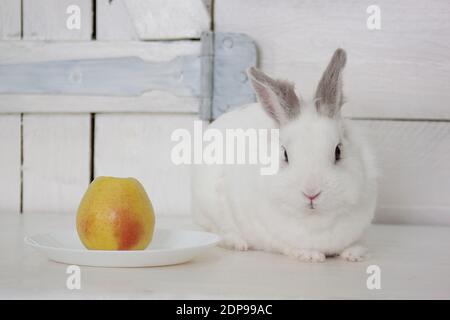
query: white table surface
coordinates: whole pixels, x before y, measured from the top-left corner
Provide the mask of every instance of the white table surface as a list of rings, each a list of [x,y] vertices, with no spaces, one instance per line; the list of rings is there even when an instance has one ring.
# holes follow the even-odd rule
[[[56,298],[71,299],[103,299],[107,298],[124,299],[130,298],[141,299],[162,298],[166,299],[243,298],[282,298],[291,299],[314,298],[354,298],[358,299],[401,298],[450,298],[450,228],[443,227],[375,225],[369,229],[364,242],[371,249],[372,257],[368,261],[357,263],[346,262],[336,258],[329,259],[324,263],[314,264],[304,263],[279,255],[261,252],[236,252],[216,247],[189,263],[174,266],[147,268],[107,268],[81,267],[81,290],[70,290],[66,288],[66,265],[50,261],[23,243],[24,236],[36,233],[49,232],[74,225],[74,216],[2,213],[0,217],[0,298],[7,299],[27,298],[38,299]],[[368,290],[366,286],[366,268],[373,263],[381,268],[381,290]],[[168,217],[160,216],[157,224],[162,227],[197,229],[187,217]]]

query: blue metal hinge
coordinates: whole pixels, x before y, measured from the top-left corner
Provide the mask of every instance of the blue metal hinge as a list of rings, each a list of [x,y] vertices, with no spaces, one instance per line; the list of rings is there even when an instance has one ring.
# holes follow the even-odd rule
[[[206,120],[210,120],[214,119],[231,108],[237,106],[256,101],[256,97],[249,83],[246,72],[247,67],[256,65],[257,61],[257,52],[255,43],[246,34],[226,33],[204,33],[202,37],[202,50],[203,54],[202,75],[202,91],[203,97],[200,108],[200,117]]]
[[[162,62],[145,61],[138,57],[125,57],[86,59],[0,65],[0,94],[92,95],[111,96],[138,96],[152,90],[163,90],[179,96],[199,97],[200,101],[200,107],[199,114],[201,119],[210,120],[214,119],[232,107],[255,101],[255,96],[248,82],[246,71],[248,67],[256,64],[257,60],[256,46],[250,38],[243,34],[206,32],[201,36],[202,48],[201,55],[192,55],[180,56],[170,61]]]

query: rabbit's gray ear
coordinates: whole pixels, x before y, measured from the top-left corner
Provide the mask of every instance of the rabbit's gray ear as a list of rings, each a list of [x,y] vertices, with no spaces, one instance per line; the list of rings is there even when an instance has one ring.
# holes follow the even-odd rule
[[[342,71],[346,63],[346,54],[345,50],[338,48],[334,53],[319,83],[315,94],[317,111],[321,114],[332,117],[339,113],[344,101],[342,89]]]
[[[281,125],[296,117],[300,112],[300,102],[294,90],[294,86],[292,83],[285,81],[272,79],[261,71],[254,67],[250,67],[247,71],[250,80],[259,101],[267,113]]]

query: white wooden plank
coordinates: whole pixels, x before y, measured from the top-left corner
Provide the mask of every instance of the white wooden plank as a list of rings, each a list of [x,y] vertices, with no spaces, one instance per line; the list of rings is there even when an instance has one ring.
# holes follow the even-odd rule
[[[355,122],[366,131],[377,155],[378,164],[381,169],[381,176],[379,182],[379,194],[377,216],[376,221],[384,223],[398,223],[450,225],[450,122],[396,121],[367,121],[359,120]]]
[[[171,162],[171,150],[174,143],[170,140],[171,134],[176,128],[185,128],[191,132],[193,128],[193,121],[198,117],[194,115],[162,114],[147,114],[133,115],[119,114],[115,115],[97,115],[95,131],[95,176],[129,176],[137,178],[144,186],[155,208],[156,214],[190,214],[190,167],[186,165],[177,166]]]
[[[21,167],[21,119],[20,115],[0,115],[0,198],[0,214],[7,212],[19,212],[20,208],[21,176],[20,177]]]
[[[305,1],[287,0],[274,2],[270,0],[215,0],[215,31],[243,32],[255,39],[259,47],[262,68],[274,76],[289,79],[296,82],[298,91],[305,97],[313,93],[318,80],[334,50],[338,47],[344,47],[348,52],[348,63],[344,77],[344,84],[348,102],[344,109],[346,115],[358,117],[399,118],[450,119],[450,109],[445,102],[450,101],[450,91],[448,90],[450,61],[449,57],[450,39],[450,3],[445,0],[428,1],[424,0],[414,1],[402,0],[396,1],[382,0],[375,2],[381,8],[381,30],[370,30],[365,26],[369,15],[365,10],[375,3],[371,0],[355,1],[334,0],[316,1]]]
[[[90,115],[60,115],[24,114],[23,119],[23,147],[24,151],[23,178],[23,213],[33,212],[38,213],[74,213],[90,181]]]
[[[162,0],[116,0],[112,1],[106,0],[97,0],[97,28],[97,39],[106,40],[130,39],[134,40],[138,39],[143,40],[168,39],[199,38],[203,31],[210,30],[211,20],[208,6],[211,1],[193,0],[174,0],[170,1]]]
[[[30,115],[26,114],[23,118],[23,148],[24,156],[23,179],[23,209],[25,213],[31,212],[46,213],[50,212],[59,213],[75,212],[82,195],[88,185],[90,177],[90,114],[76,115],[72,114],[64,115]],[[92,0],[45,0],[41,1],[23,0],[23,38],[27,40],[90,40],[92,33]],[[51,60],[51,55],[45,55],[45,48],[44,51],[25,50],[24,55],[13,59],[17,59],[21,62],[27,62]],[[68,21],[75,16],[79,19],[79,28],[69,28]],[[46,43],[36,42],[36,47],[47,48]],[[76,53],[76,42],[72,48]],[[27,101],[33,107],[34,101]],[[54,104],[62,101],[53,101]]]
[[[0,298],[9,299],[100,299],[187,299],[383,299],[450,299],[450,256],[448,250],[450,239],[450,227],[372,225],[364,235],[364,244],[369,248],[371,256],[366,262],[349,263],[337,258],[328,258],[325,263],[319,264],[302,263],[282,255],[255,251],[241,252],[215,247],[200,255],[192,262],[167,267],[147,268],[97,268],[81,266],[82,290],[68,290],[65,285],[68,276],[66,272],[67,265],[52,262],[38,252],[24,245],[18,235],[29,235],[74,229],[74,217],[53,215],[44,218],[33,214],[20,217],[11,214],[1,217],[0,229],[2,258],[0,262]],[[158,228],[181,229],[187,230],[198,229],[189,217],[169,216],[159,216],[156,222]],[[368,276],[367,267],[375,264],[381,268],[381,290],[368,290],[366,286]]]
[[[29,41],[9,41],[0,43],[0,64],[9,63],[7,64],[43,61],[54,61],[90,58],[100,58],[134,56],[139,57],[147,61],[167,61],[181,55],[195,55],[200,53],[200,41],[152,42],[103,42],[99,41],[85,42],[60,42],[44,43]],[[186,98],[175,96],[168,92],[152,91],[136,97],[77,96],[61,95],[20,95],[16,94],[0,95],[0,113],[9,112],[116,112],[120,111],[135,112],[152,112],[159,111],[168,112],[172,111],[193,113],[198,111],[199,102],[197,98]]]
[[[23,0],[23,38],[29,40],[91,40],[93,28],[92,7],[92,0],[42,0],[38,1],[32,0]],[[71,23],[73,17],[80,20],[79,28],[68,27],[68,18]],[[74,25],[69,23],[70,26]]]
[[[128,13],[127,8],[123,0],[117,0],[113,1],[107,0],[96,0],[96,40],[138,40],[138,36]]]
[[[16,40],[20,39],[21,35],[21,0],[2,0],[0,3],[0,40]]]

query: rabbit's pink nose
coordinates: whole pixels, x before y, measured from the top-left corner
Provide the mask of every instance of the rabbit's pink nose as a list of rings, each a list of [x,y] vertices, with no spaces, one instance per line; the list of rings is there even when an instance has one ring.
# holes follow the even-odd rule
[[[307,193],[303,192],[303,195],[309,199],[311,201],[315,200],[321,193],[321,191],[320,191],[316,193],[315,194],[311,192],[309,193]]]

